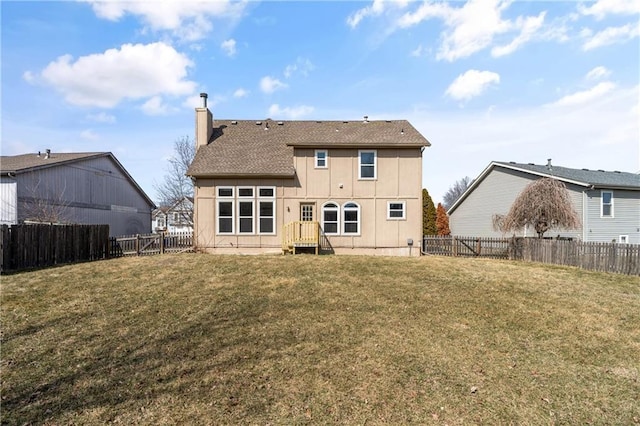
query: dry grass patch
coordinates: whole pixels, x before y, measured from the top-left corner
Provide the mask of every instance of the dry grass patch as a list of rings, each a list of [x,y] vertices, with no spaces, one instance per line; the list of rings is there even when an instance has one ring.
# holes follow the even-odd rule
[[[640,283],[637,277],[587,272],[578,269],[496,261],[425,257],[417,259],[332,256],[219,256],[188,254],[110,260],[2,277],[2,422],[8,424],[124,423],[129,424],[214,424],[438,423],[537,424],[568,423],[640,424]]]

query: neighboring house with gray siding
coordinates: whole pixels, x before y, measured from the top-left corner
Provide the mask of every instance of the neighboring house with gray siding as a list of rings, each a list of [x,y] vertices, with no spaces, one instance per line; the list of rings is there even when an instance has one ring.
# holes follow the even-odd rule
[[[640,174],[625,172],[566,168],[549,164],[545,165],[527,164],[508,162],[492,162],[472,183],[448,211],[450,218],[450,227],[452,234],[461,236],[500,237],[504,235],[493,228],[493,216],[497,214],[506,215],[516,198],[529,183],[543,177],[553,177],[563,182],[569,191],[573,205],[582,222],[582,228],[574,230],[550,229],[544,236],[553,236],[568,237],[585,241],[608,242],[614,241],[640,244]],[[534,229],[523,229],[515,235],[522,236],[537,236]]]
[[[0,157],[0,224],[15,224],[27,221],[84,224],[109,224],[111,236],[145,233],[151,232],[151,212],[156,206],[114,156],[109,152],[75,153],[53,153],[48,150],[44,153],[38,153]]]

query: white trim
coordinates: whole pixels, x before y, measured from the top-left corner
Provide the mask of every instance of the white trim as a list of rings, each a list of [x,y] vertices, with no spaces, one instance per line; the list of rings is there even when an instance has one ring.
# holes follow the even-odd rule
[[[326,235],[340,235],[341,227],[341,208],[339,203],[332,201],[326,201],[321,207],[321,225],[323,230]],[[336,233],[326,231],[325,218],[324,214],[325,212],[325,208],[330,204],[335,205],[335,208],[331,207],[329,211],[335,211],[337,219],[335,223],[336,223]],[[333,223],[332,221],[328,223]]]
[[[366,150],[360,149],[362,150],[358,150],[358,180],[377,180],[377,150],[372,150],[370,149]],[[362,153],[374,153],[373,171],[374,169],[373,177],[362,177]],[[364,164],[364,166],[372,166],[369,164]]]
[[[329,159],[328,150],[324,149],[316,149],[314,152],[314,168],[319,169],[327,169],[328,167],[328,163]],[[320,152],[324,153],[324,162],[325,162],[324,166],[320,166],[318,163],[319,158],[318,157],[318,153],[321,153]]]
[[[614,194],[612,190],[601,190],[600,197],[600,217],[603,218],[613,218],[615,217],[614,210]],[[611,194],[611,199],[609,204],[610,208],[610,215],[604,215],[604,208],[605,204],[604,201],[604,194],[607,193]]]
[[[619,235],[618,243],[625,244],[629,243],[629,236],[627,235]]]
[[[256,210],[257,212],[256,229],[256,233],[260,235],[276,235],[276,200],[272,198],[257,198],[257,206]],[[272,216],[264,216],[264,217],[260,215],[260,203],[270,203],[272,206]],[[260,228],[261,224],[261,219],[269,219],[270,217],[272,224],[272,232],[262,232]]]
[[[342,234],[346,236],[361,236],[361,206],[354,201],[349,201],[344,203],[342,207]],[[354,223],[351,221],[347,222],[344,218],[346,211],[357,211],[357,232],[346,232],[345,227],[347,223]],[[347,206],[350,204],[357,206],[355,208]]]
[[[406,220],[406,201],[403,201],[396,200],[392,201],[387,201],[387,220]],[[392,217],[391,214],[391,205],[394,204],[398,204],[402,205],[402,209],[400,210],[393,210],[396,211],[401,211],[402,215],[401,217]]]

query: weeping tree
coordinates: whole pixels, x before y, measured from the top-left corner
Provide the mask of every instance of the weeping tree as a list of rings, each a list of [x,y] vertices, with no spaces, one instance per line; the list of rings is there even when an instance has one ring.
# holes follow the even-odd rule
[[[506,215],[494,215],[493,220],[494,228],[503,232],[514,232],[528,226],[532,226],[537,233],[539,238],[542,238],[545,232],[552,228],[576,229],[581,226],[581,222],[574,208],[568,191],[563,183],[553,178],[541,178],[527,185],[517,197]]]
[[[446,236],[451,234],[449,223],[449,219],[444,207],[441,203],[438,203],[436,210],[436,221],[437,235],[442,236]]]

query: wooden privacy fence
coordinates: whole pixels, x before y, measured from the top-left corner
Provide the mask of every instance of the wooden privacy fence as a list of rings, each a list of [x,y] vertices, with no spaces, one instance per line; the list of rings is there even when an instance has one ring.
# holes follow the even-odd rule
[[[13,226],[4,225],[0,226],[1,237],[0,248],[0,273],[14,272],[27,269],[46,267],[61,264],[103,259],[109,257],[109,225],[66,225],[44,224],[22,224]]]
[[[509,251],[510,239],[500,238],[458,237],[460,236],[424,236],[423,241],[423,253],[447,256],[474,257],[487,257],[503,259],[509,258]]]
[[[588,270],[610,272],[632,275],[640,275],[640,245],[632,244],[605,243],[516,237],[512,238],[492,238],[445,236],[424,236],[423,241],[423,253],[436,255],[470,257],[486,257],[573,266]]]
[[[182,232],[178,233],[164,233],[137,235],[114,237],[110,238],[110,257],[134,256],[140,256],[193,251],[193,232]]]

